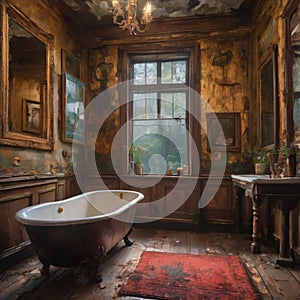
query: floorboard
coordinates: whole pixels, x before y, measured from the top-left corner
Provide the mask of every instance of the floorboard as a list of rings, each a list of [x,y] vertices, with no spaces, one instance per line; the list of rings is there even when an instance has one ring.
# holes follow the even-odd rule
[[[133,271],[143,250],[179,253],[228,255],[238,255],[245,266],[248,274],[263,299],[300,299],[300,268],[298,259],[296,265],[292,267],[277,267],[275,263],[277,254],[274,248],[263,246],[261,254],[251,254],[250,249],[250,241],[249,235],[214,232],[202,233],[179,231],[171,231],[147,228],[135,228],[130,237],[134,244],[126,248],[122,240],[108,253],[103,262],[99,267],[99,271],[102,275],[103,280],[99,283],[92,283],[83,265],[71,268],[51,267],[49,277],[41,277],[39,270],[41,265],[35,255],[23,261],[0,275],[0,299],[6,300],[23,299],[44,299],[54,300],[67,299],[136,300],[142,298],[132,297],[118,297],[118,291]]]

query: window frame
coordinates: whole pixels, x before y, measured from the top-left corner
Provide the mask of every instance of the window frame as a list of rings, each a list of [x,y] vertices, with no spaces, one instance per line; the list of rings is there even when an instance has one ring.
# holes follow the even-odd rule
[[[174,120],[173,114],[174,112],[172,108],[172,117],[166,118],[162,117],[161,112],[161,98],[163,93],[171,93],[181,92],[186,94],[186,108],[185,106],[186,113],[183,119],[185,120],[185,128],[190,132],[189,123],[189,116],[188,112],[189,104],[189,89],[185,86],[189,86],[190,72],[189,65],[190,67],[190,53],[169,53],[167,54],[151,54],[146,56],[144,55],[135,55],[130,57],[129,70],[130,77],[129,84],[129,89],[128,93],[129,97],[129,113],[128,111],[129,119],[131,124],[128,139],[130,146],[133,142],[133,129],[135,122],[144,121]],[[152,93],[152,92],[157,94],[156,99],[156,118],[143,118],[135,119],[133,113],[133,98],[135,93]],[[186,76],[184,83],[162,83],[162,66],[164,62],[169,62],[173,63],[177,61],[186,61]],[[140,63],[152,63],[150,62],[157,63],[157,80],[156,84],[147,84],[146,82],[143,84],[134,84],[134,65]],[[189,136],[187,136],[187,147],[186,152],[188,164],[190,163]],[[130,173],[129,166],[127,171]],[[157,174],[149,174],[153,176]]]
[[[158,56],[167,58],[166,60],[174,59],[188,58],[188,66],[189,68],[187,81],[187,85],[198,93],[200,93],[200,76],[201,72],[200,63],[200,41],[182,41],[180,49],[177,42],[166,42],[163,44],[152,43],[141,45],[125,45],[119,47],[119,65],[118,73],[120,81],[127,81],[127,99],[130,99],[130,88],[128,83],[133,76],[132,72],[133,68],[130,68],[130,65],[138,60],[151,61],[151,57],[157,58]],[[187,127],[189,134],[194,140],[195,147],[190,147],[191,142],[188,138],[188,153],[189,176],[199,176],[200,174],[198,166],[194,168],[192,162],[193,155],[198,155],[200,160],[201,142],[201,126],[199,123],[198,119],[201,114],[200,109],[200,100],[198,95],[194,92],[187,105],[187,113],[186,120],[189,122]],[[127,149],[126,151],[127,155],[124,156],[122,160],[122,174],[130,174],[130,169],[128,157],[129,150],[132,138],[131,133],[132,133],[131,122],[127,122],[132,118],[130,113],[132,110],[130,100],[120,108],[120,126],[126,125],[127,136],[125,137],[126,143],[121,146]],[[193,112],[194,116],[189,112]]]

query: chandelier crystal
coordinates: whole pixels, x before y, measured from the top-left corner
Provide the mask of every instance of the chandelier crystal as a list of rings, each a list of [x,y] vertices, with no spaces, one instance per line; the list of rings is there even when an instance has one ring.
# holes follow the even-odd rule
[[[122,7],[119,0],[112,0],[112,6],[111,10],[113,15],[113,23],[119,26],[122,30],[128,29],[131,35],[135,35],[138,33],[142,33],[148,30],[153,19],[152,14],[154,7],[150,1],[148,0],[145,5],[143,9],[140,24],[137,19],[137,0],[128,0],[126,7]]]

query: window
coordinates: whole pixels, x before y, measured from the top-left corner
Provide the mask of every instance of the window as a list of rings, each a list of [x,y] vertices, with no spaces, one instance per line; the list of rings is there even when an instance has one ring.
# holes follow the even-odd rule
[[[187,109],[189,101],[189,90],[188,86],[189,70],[189,59],[188,55],[180,57],[177,56],[173,58],[156,56],[155,60],[150,59],[153,57],[133,57],[131,61],[131,71],[130,98],[131,102],[130,109],[132,136],[132,145],[144,147],[145,151],[142,160],[143,173],[150,174],[164,174],[167,169],[171,169],[174,175],[178,167],[185,167],[188,163],[188,136],[187,132],[188,124],[188,118]]]

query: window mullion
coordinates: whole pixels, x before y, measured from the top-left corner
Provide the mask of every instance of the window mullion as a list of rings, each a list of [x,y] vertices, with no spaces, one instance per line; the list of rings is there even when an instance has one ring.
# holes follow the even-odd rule
[[[161,94],[159,91],[157,94],[158,99],[157,97],[157,113],[158,119],[161,119]]]
[[[157,84],[160,85],[161,85],[161,73],[162,75],[161,68],[161,61],[156,62],[158,63],[157,68],[157,75],[158,79]]]

